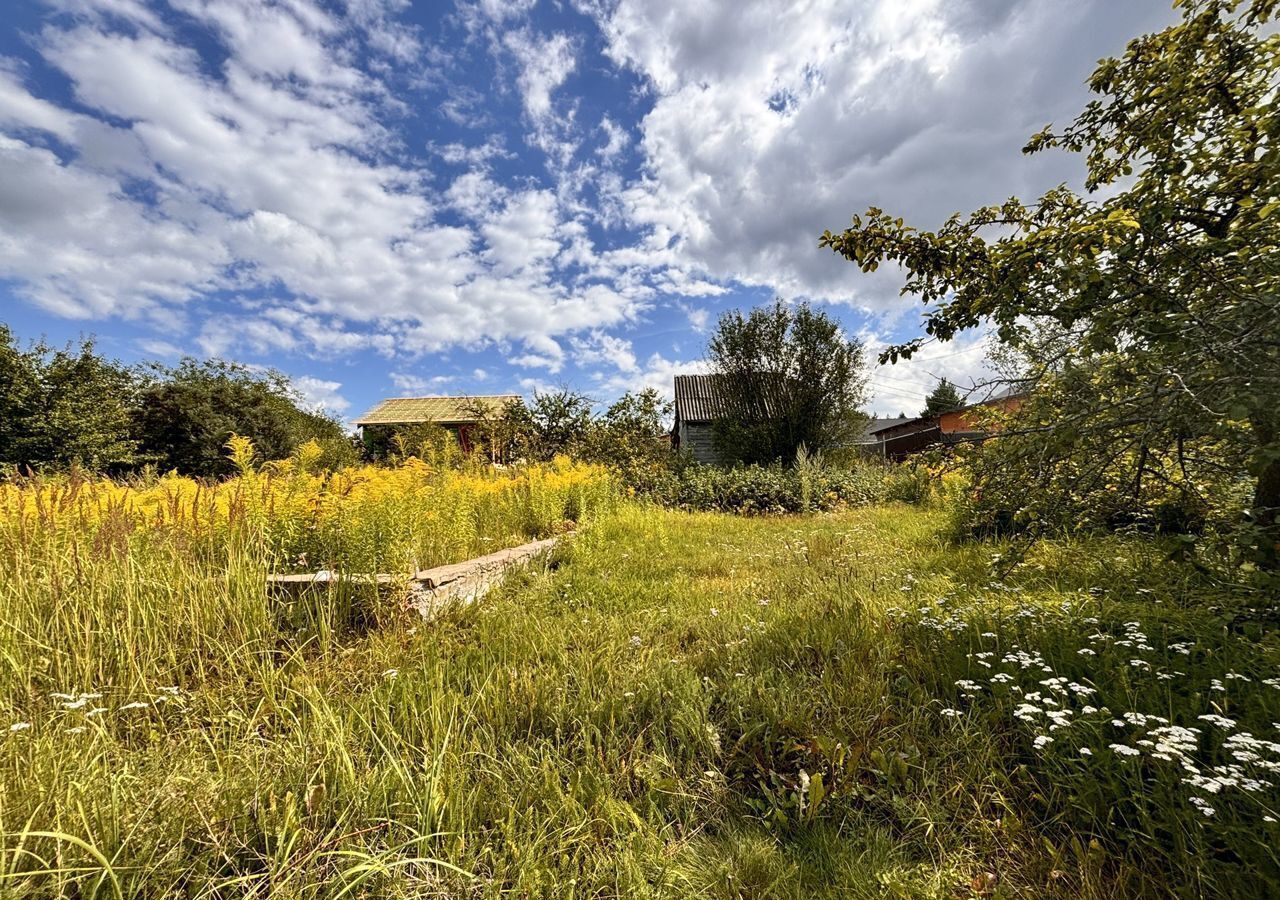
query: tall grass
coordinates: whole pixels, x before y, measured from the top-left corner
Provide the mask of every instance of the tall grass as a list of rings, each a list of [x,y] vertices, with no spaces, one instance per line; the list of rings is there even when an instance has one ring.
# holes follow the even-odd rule
[[[612,503],[612,482],[602,469],[565,462],[503,470],[475,466],[460,470],[432,467],[412,459],[397,467],[348,469],[334,473],[309,471],[307,448],[296,458],[257,469],[250,462],[251,447],[236,447],[241,476],[212,485],[173,475],[125,483],[71,476],[0,483],[0,701],[16,714],[50,694],[101,690],[154,692],[158,686],[198,684],[222,677],[252,678],[294,647],[330,641],[350,625],[379,615],[375,592],[350,586],[290,598],[269,596],[264,588],[269,571],[330,570],[401,573],[466,558],[558,531]]]
[[[946,510],[895,505],[804,517],[736,517],[614,506],[555,552],[554,567],[519,576],[486,600],[427,625],[386,609],[375,629],[344,629],[340,593],[308,610],[274,608],[262,598],[261,575],[289,558],[246,499],[236,545],[219,550],[198,531],[136,525],[114,539],[38,537],[35,517],[5,533],[4,565],[31,577],[29,587],[0,583],[5,679],[0,724],[0,895],[96,897],[563,897],[852,898],[1265,896],[1275,881],[1274,785],[1253,792],[1221,784],[1210,817],[1141,742],[1160,723],[1131,724],[1125,712],[1203,728],[1196,766],[1229,765],[1219,714],[1262,741],[1279,718],[1275,636],[1263,605],[1166,560],[1167,547],[1123,538],[1040,543],[1005,581],[993,581],[990,563],[1001,544],[945,542]],[[556,495],[566,471],[429,476],[515,480],[522,535],[534,520],[553,526],[572,502],[582,515],[604,506],[606,486]],[[1066,730],[1043,712],[1066,705],[1075,712]],[[1126,725],[1082,711],[1088,700]],[[297,474],[275,471],[246,475],[280,482]],[[1142,750],[1136,762],[1110,743]]]

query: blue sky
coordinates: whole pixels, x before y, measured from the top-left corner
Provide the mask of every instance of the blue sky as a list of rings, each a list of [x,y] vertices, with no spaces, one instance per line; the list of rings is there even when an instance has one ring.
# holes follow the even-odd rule
[[[866,276],[817,246],[817,235],[875,204],[929,227],[958,210],[1079,180],[1079,162],[1063,155],[1025,158],[1018,151],[1032,131],[1070,118],[1087,99],[1083,84],[1098,57],[1122,51],[1126,39],[1174,19],[1167,0],[812,0],[794,4],[671,0],[468,0],[410,3],[399,0],[48,0],[9,0],[0,33],[0,318],[23,337],[63,342],[92,333],[106,354],[128,361],[216,355],[285,371],[308,400],[350,420],[382,397],[421,394],[523,392],[566,384],[603,402],[647,384],[669,393],[674,373],[699,370],[708,331],[722,312],[780,298],[819,302],[872,349],[916,333],[920,314],[889,271]],[[983,336],[972,335],[875,374],[872,410],[915,412],[936,376],[966,383],[983,375]]]

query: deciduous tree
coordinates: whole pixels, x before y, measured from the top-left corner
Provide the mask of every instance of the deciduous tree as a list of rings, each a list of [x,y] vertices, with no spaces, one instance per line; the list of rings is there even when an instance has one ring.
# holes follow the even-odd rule
[[[61,468],[74,464],[95,470],[119,470],[135,463],[137,444],[131,433],[130,411],[134,400],[136,380],[127,368],[98,354],[91,338],[55,351],[42,342],[22,350],[8,329],[0,325],[0,462],[26,469]]]
[[[1035,424],[1045,432],[1038,451],[1050,457],[1085,456],[1101,448],[1132,450],[1140,483],[1149,453],[1173,451],[1192,482],[1197,464],[1215,465],[1238,450],[1247,456],[1254,483],[1249,529],[1257,557],[1273,568],[1280,560],[1280,216],[1280,110],[1277,106],[1280,41],[1274,27],[1277,0],[1189,0],[1178,25],[1132,40],[1122,57],[1102,60],[1088,82],[1096,97],[1066,129],[1045,128],[1026,145],[1030,154],[1055,148],[1084,155],[1086,194],[1059,186],[1030,204],[1016,199],[948,219],[938,230],[924,232],[874,207],[840,234],[823,234],[820,242],[870,272],[883,262],[899,263],[908,272],[904,290],[926,303],[925,331],[939,341],[987,323],[1009,345],[1025,344],[1042,321],[1073,338],[1031,368],[1059,408]],[[1178,451],[1197,440],[1227,449],[1206,460]],[[924,338],[890,348],[881,359],[909,358]]]
[[[349,440],[338,421],[304,408],[287,378],[280,373],[255,371],[234,363],[185,359],[176,368],[153,367],[139,395],[136,423],[136,435],[149,460],[162,469],[200,476],[229,475],[235,470],[224,449],[232,434],[248,437],[264,460],[288,457],[299,445],[314,439],[341,457],[354,456]]]
[[[747,315],[735,310],[722,315],[707,348],[711,366],[718,379],[717,392],[723,406],[714,422],[717,443],[726,454],[744,462],[792,461],[801,445],[816,454],[853,443],[865,419],[858,410],[864,399],[867,379],[861,342],[846,336],[834,319],[806,304],[792,306],[776,300],[772,305],[754,309]]]

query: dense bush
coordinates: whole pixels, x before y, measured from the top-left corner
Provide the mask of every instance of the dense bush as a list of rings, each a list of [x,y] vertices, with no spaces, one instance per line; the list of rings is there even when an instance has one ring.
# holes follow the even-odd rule
[[[1114,452],[1062,454],[1048,459],[1036,451],[1037,434],[1011,434],[931,460],[934,467],[951,472],[966,488],[953,492],[954,530],[958,536],[1014,535],[1033,536],[1078,532],[1132,531],[1181,535],[1237,535],[1243,511],[1248,506],[1251,484],[1242,459],[1230,460],[1223,446],[1203,441],[1166,448],[1117,447]],[[1178,461],[1180,454],[1219,460],[1219,466],[1211,472],[1202,468],[1193,474]]]
[[[58,349],[40,341],[23,347],[7,327],[0,323],[0,468],[23,471],[65,471],[74,467],[117,476],[149,468],[205,477],[232,475],[234,470],[223,449],[234,434],[251,439],[267,458],[285,458],[310,440],[321,446],[321,463],[330,469],[359,462],[356,447],[337,420],[307,408],[286,375],[226,362],[185,359],[175,368],[153,365],[134,369],[98,354],[92,338]]]
[[[645,480],[628,482],[636,494],[674,508],[701,511],[721,511],[745,514],[790,513],[821,511],[885,501],[919,502],[931,496],[933,477],[921,467],[866,462],[837,467],[802,457],[793,465],[740,465],[729,468],[703,465],[678,457],[672,466],[660,472],[649,471]]]
[[[232,362],[185,360],[175,368],[155,367],[141,377],[132,430],[139,446],[138,460],[152,463],[162,471],[176,471],[188,475],[211,477],[232,475],[236,470],[223,449],[233,434],[250,439],[265,459],[285,459],[302,445],[315,440],[322,448],[322,463],[333,468],[358,462],[358,453],[340,423],[327,415],[305,409],[287,377],[277,372],[260,372]]]
[[[131,411],[136,401],[136,381],[131,371],[97,354],[92,339],[57,350],[42,341],[22,348],[6,326],[0,323],[0,466],[65,468],[73,463],[94,469],[119,470],[138,463],[138,440],[131,427]]]

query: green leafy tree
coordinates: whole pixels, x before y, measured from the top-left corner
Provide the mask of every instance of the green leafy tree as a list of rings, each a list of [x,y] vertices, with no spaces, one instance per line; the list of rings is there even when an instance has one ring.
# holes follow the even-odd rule
[[[866,418],[857,410],[865,398],[867,377],[861,343],[844,335],[836,321],[805,303],[793,307],[776,300],[772,305],[753,309],[747,316],[736,310],[723,314],[707,348],[712,368],[719,380],[718,392],[724,407],[713,424],[718,447],[730,457],[748,463],[791,462],[801,446],[818,453],[853,443]]]
[[[277,372],[259,372],[231,362],[184,360],[175,368],[152,367],[140,392],[135,419],[136,434],[148,460],[164,470],[176,470],[185,474],[212,477],[232,474],[235,468],[223,449],[233,434],[249,438],[262,458],[283,459],[308,440],[317,440],[340,463],[353,458],[352,445],[338,421],[303,408],[287,377]]]
[[[1041,431],[1038,451],[1047,459],[1087,460],[1092,453],[1129,454],[1139,483],[1152,453],[1172,453],[1187,482],[1201,469],[1247,456],[1254,487],[1247,531],[1259,560],[1274,568],[1280,560],[1280,258],[1280,152],[1277,148],[1280,41],[1274,27],[1276,0],[1189,0],[1178,25],[1132,40],[1122,57],[1102,60],[1088,83],[1097,96],[1068,128],[1042,130],[1025,148],[1030,154],[1054,148],[1082,154],[1087,168],[1085,196],[1060,186],[1030,204],[1014,199],[949,219],[936,231],[921,231],[873,207],[841,234],[824,233],[820,242],[870,272],[882,262],[898,263],[908,272],[904,290],[926,303],[925,332],[941,341],[988,322],[1006,345],[1021,346],[1045,322],[1071,336],[1054,357],[1033,364],[1032,381],[1054,398],[1055,415],[1032,416],[1029,426]],[[911,357],[923,337],[885,351],[882,361]],[[1197,444],[1219,448],[1208,455],[1184,452]]]
[[[964,408],[965,402],[956,387],[943,377],[926,399],[926,404],[921,413],[921,417],[930,417]]]
[[[646,388],[637,392],[628,392],[608,407],[600,418],[595,421],[590,432],[590,457],[598,461],[618,468],[629,481],[650,477],[669,462],[671,455],[669,442],[665,441],[672,404],[663,400],[654,388]]]
[[[527,418],[523,421],[526,432],[527,455],[537,459],[548,460],[558,454],[577,455],[586,445],[593,426],[591,399],[566,387],[548,392],[535,392],[532,402],[527,406]],[[513,420],[523,415],[519,410],[514,410]]]
[[[64,468],[73,464],[94,470],[118,471],[135,463],[136,443],[131,434],[131,412],[136,386],[135,376],[124,367],[97,354],[92,338],[56,351],[41,342],[22,351],[7,328],[0,326],[0,462],[25,468]]]
[[[9,466],[22,465],[28,462],[29,429],[33,425],[38,408],[41,391],[39,359],[36,355],[22,350],[8,327],[0,323],[0,465]]]

